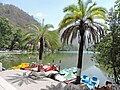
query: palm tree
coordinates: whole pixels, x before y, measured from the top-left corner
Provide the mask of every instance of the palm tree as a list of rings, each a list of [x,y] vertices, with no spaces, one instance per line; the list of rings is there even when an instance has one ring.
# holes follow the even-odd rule
[[[52,52],[59,47],[58,36],[58,35],[57,31],[53,30],[55,31],[49,31],[50,28],[53,28],[53,25],[49,24],[43,25],[45,24],[35,25],[33,24],[29,26],[31,30],[31,31],[28,36],[31,36],[31,38],[29,42],[33,42],[35,44],[33,45],[38,45],[39,42],[39,60],[38,73],[40,70],[40,66],[42,63],[42,58],[44,49],[44,45],[46,45],[48,49],[50,49]]]
[[[80,84],[81,77],[82,63],[83,49],[84,43],[85,45],[85,40],[88,40],[88,42],[94,41],[92,42],[96,43],[97,41],[98,35],[104,34],[103,33],[103,27],[105,27],[105,25],[98,20],[95,19],[101,19],[105,20],[106,19],[106,15],[105,15],[107,11],[106,10],[105,8],[99,7],[95,7],[96,5],[96,3],[92,3],[91,0],[89,0],[85,3],[81,0],[79,0],[77,5],[70,5],[64,8],[64,12],[66,12],[66,14],[61,21],[59,25],[59,33],[62,29],[63,31],[63,32],[61,36],[61,40],[63,43],[72,44],[72,41],[77,37],[78,37],[79,49],[78,57],[78,61],[77,68],[78,68],[77,73],[77,78],[75,84]],[[88,38],[88,39],[85,38],[89,37]],[[90,34],[87,34],[88,33]]]

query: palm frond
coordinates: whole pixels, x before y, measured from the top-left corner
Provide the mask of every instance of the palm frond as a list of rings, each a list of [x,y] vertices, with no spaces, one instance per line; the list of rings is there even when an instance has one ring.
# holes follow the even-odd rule
[[[101,7],[95,7],[96,5],[96,3],[92,3],[92,1],[90,0],[85,4],[82,0],[79,0],[78,5],[71,5],[65,8],[64,10],[66,13],[66,14],[62,20],[61,21],[59,25],[59,29],[58,29],[59,31],[63,30],[63,32],[61,36],[61,40],[63,43],[67,43],[67,45],[69,40],[72,44],[73,39],[76,38],[78,32],[76,31],[80,30],[81,31],[83,29],[85,31],[88,29],[91,34],[89,36],[89,41],[93,41],[92,40],[96,43],[97,40],[96,39],[98,38],[98,34],[101,30],[101,34],[103,34],[102,29],[103,31],[103,27],[106,26],[98,23],[96,23],[96,25],[98,24],[99,28],[95,26],[96,18],[97,19],[107,20],[106,19],[107,17],[106,16],[107,10],[105,8]],[[86,37],[87,36],[84,36],[84,41]],[[78,25],[75,23],[79,23],[79,25]],[[73,26],[76,26],[76,28],[74,27],[73,29]],[[80,28],[82,27],[82,29]],[[80,26],[81,24],[81,27]]]
[[[69,12],[70,13],[75,11],[79,11],[76,5],[70,5],[66,7],[62,10],[65,12]]]
[[[44,36],[46,32],[49,32],[47,31],[51,28],[54,28],[54,26],[50,24],[46,24],[45,26],[41,27],[42,28],[40,32],[42,33],[42,36]]]
[[[60,22],[58,30],[59,32],[63,29],[67,27],[71,24],[75,23],[75,19],[73,18],[74,19],[70,19],[66,21],[64,21],[64,20]],[[65,22],[67,23],[64,23]]]
[[[86,17],[84,21],[87,22],[85,21],[90,21],[91,23],[95,22],[93,21],[93,17],[91,16],[87,16],[89,17]]]
[[[87,1],[84,6],[85,6],[85,9],[87,9],[88,5],[93,2],[91,1],[93,0],[87,0]],[[90,7],[91,7],[91,6],[90,5]]]
[[[99,14],[97,15],[93,15],[93,18],[96,19],[103,19],[103,20],[107,18],[105,17],[107,16]]]
[[[95,24],[99,25],[105,29],[103,30],[107,30],[108,28],[109,27],[105,24],[101,22],[94,21],[94,25]]]
[[[39,31],[40,26],[33,24],[31,24],[27,26],[27,28],[35,32],[38,31]]]
[[[90,13],[88,12],[96,5],[95,1],[91,6],[90,5],[86,11],[86,13]],[[87,9],[87,6],[86,7]]]
[[[67,44],[68,44],[70,37],[75,28],[75,26],[73,25],[71,26],[70,26],[64,30],[64,31],[61,36],[61,40],[63,43],[67,42]]]
[[[71,38],[70,42],[72,45],[73,40],[77,37],[77,33],[78,31],[76,27],[76,26],[72,29],[74,29],[71,35],[72,35]]]
[[[96,12],[94,11],[104,12],[102,13],[107,13],[107,12],[106,8],[100,7],[95,7],[91,9],[90,12],[91,13]]]
[[[90,27],[90,30],[89,30],[92,36],[94,44],[95,42],[96,44],[96,40],[97,32],[93,27]]]
[[[48,31],[50,32],[46,33],[45,39],[45,43],[46,43],[48,48],[53,50],[54,49],[58,48],[59,46],[58,38],[59,38],[57,31]]]
[[[105,15],[107,11],[105,8],[100,7],[96,7],[92,6],[94,7],[90,8],[89,9],[86,13],[85,20],[89,19],[89,20],[93,21],[95,19],[103,19],[103,20],[108,18],[105,16],[107,15]]]
[[[101,35],[105,33],[104,32],[101,26],[97,24],[97,25],[94,26],[97,28],[97,32]]]
[[[82,17],[85,15],[85,10],[86,10],[84,6],[84,2],[81,0],[78,2],[78,7],[79,11],[77,12],[80,12],[81,11],[83,16]]]

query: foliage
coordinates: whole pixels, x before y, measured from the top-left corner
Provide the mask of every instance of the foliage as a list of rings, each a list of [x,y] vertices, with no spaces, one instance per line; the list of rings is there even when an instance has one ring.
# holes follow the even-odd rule
[[[96,20],[97,19],[103,20],[107,18],[105,14],[107,13],[105,12],[107,12],[105,8],[101,7],[95,7],[96,5],[96,3],[92,3],[91,0],[89,0],[85,3],[81,0],[79,0],[77,5],[70,5],[64,8],[64,12],[66,13],[65,15],[61,21],[59,25],[59,31],[62,31],[63,32],[61,36],[61,40],[63,43],[72,44],[73,40],[76,38],[78,38],[79,46],[79,51],[78,62],[78,66],[77,66],[80,71],[80,72],[77,73],[81,74],[82,64],[83,47],[85,44],[85,42],[88,42],[88,44],[92,42],[93,43],[94,41],[94,44],[98,42],[102,34],[104,34],[104,28],[106,28],[105,24],[103,24],[103,23]],[[79,74],[77,78],[78,83],[80,83],[80,80],[79,81],[78,78],[80,79],[80,76]]]
[[[33,51],[36,46],[36,44],[39,48],[39,60],[38,64],[39,62],[38,69],[38,73],[40,70],[40,66],[42,63],[43,52],[45,51],[45,47],[47,47],[48,51],[51,50],[53,52],[55,52],[53,51],[59,47],[58,36],[58,35],[57,31],[49,31],[50,28],[53,28],[53,25],[49,24],[44,25],[44,22],[43,22],[38,25],[33,24],[27,27],[32,31],[28,33],[28,35],[30,38],[28,44],[29,42],[32,43],[33,47]]]
[[[96,42],[97,33],[101,34],[102,32],[103,34],[102,29],[104,28],[101,28],[102,26],[106,28],[106,27],[101,21],[101,23],[95,19],[104,19],[106,18],[105,13],[107,12],[105,8],[99,7],[95,7],[96,5],[96,3],[92,3],[92,6],[90,1],[89,3],[89,1],[89,0],[88,1],[87,3],[85,3],[80,0],[80,4],[79,2],[78,5],[71,5],[67,7],[64,8],[64,12],[66,12],[66,14],[61,22],[60,21],[59,27],[59,31],[63,30],[64,31],[62,35],[61,36],[61,40],[63,43],[67,42],[68,44],[68,42],[72,43],[72,42],[77,36],[80,26],[79,27],[80,23],[84,22],[83,23],[85,31],[89,32],[90,33],[92,34],[85,33],[84,39],[86,39],[88,37],[90,41],[91,39],[90,35],[91,36],[92,36],[94,41]],[[93,28],[94,27],[96,28]]]
[[[10,50],[17,49],[15,50],[20,49],[22,49],[20,47],[22,46],[20,45],[22,41],[22,37],[23,37],[21,29],[19,29],[14,32],[12,42],[11,40]]]
[[[24,29],[25,25],[30,24],[36,23],[37,22],[33,17],[29,15],[21,9],[20,9],[17,7],[13,5],[9,4],[4,4],[0,3],[0,16],[6,18],[8,18],[9,22],[11,22],[14,26],[22,29],[23,31],[25,28]]]
[[[120,62],[120,50],[119,52],[120,48],[120,20],[119,11],[118,13],[119,9],[115,8],[115,10],[110,9],[112,10],[109,13],[109,17],[110,21],[109,24],[110,30],[109,28],[110,33],[103,37],[102,41],[96,46],[97,53],[98,52],[99,52],[96,57],[96,58],[98,62],[99,64],[100,62],[100,66],[104,66],[106,70],[107,70],[109,74],[115,76],[113,77],[115,82],[119,84],[120,84],[120,80],[119,82],[120,76],[120,66],[119,68]]]
[[[3,18],[0,18],[0,49],[7,49],[11,43],[11,40],[13,36],[12,29],[13,29],[11,24],[9,23],[7,19]]]
[[[17,49],[17,50],[19,49],[23,50],[24,48],[24,50],[30,48],[28,47],[32,48],[30,46],[26,44],[28,39],[25,39],[26,35],[25,37],[25,33],[28,31],[25,30],[25,25],[31,24],[38,23],[33,17],[29,15],[25,12],[17,7],[13,5],[8,4],[4,4],[0,3],[0,16],[3,18],[7,18],[6,23],[9,21],[11,23],[10,27],[12,25],[13,28],[10,28],[13,29],[14,27],[14,30],[12,30],[13,34],[13,35],[8,32],[6,32],[10,35],[8,35],[3,38],[0,36],[0,39],[2,44],[0,46],[1,49],[8,49],[12,50]],[[24,33],[22,33],[23,31]],[[11,37],[9,36],[11,35]]]
[[[44,25],[40,24],[41,25],[37,25],[31,24],[33,25],[29,25],[28,28],[32,31],[29,31],[26,35],[28,39],[29,37],[28,43],[35,46],[40,47],[38,46],[40,43],[40,39],[42,36],[44,40],[43,44],[44,42],[44,49],[46,50],[47,47],[49,51],[50,50],[53,51],[59,47],[58,36],[58,35],[57,31],[53,30],[54,31],[49,31],[50,28],[53,28],[53,26],[49,24]]]

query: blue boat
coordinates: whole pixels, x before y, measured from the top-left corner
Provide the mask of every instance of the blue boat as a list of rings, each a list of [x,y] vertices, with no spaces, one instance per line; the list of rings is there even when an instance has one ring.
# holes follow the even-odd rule
[[[81,82],[86,84],[89,88],[91,90],[95,90],[93,89],[99,85],[99,79],[95,76],[94,75],[91,79],[89,76],[85,75],[83,75],[81,79]]]

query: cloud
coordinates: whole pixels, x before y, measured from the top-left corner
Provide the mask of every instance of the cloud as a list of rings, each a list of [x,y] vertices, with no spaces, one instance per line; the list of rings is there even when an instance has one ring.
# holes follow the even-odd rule
[[[36,12],[38,13],[34,14],[34,18],[39,22],[41,22],[42,19],[45,19],[46,16],[48,16],[40,12]]]
[[[43,18],[44,16],[44,14],[40,12],[36,13],[35,17],[39,18]]]

